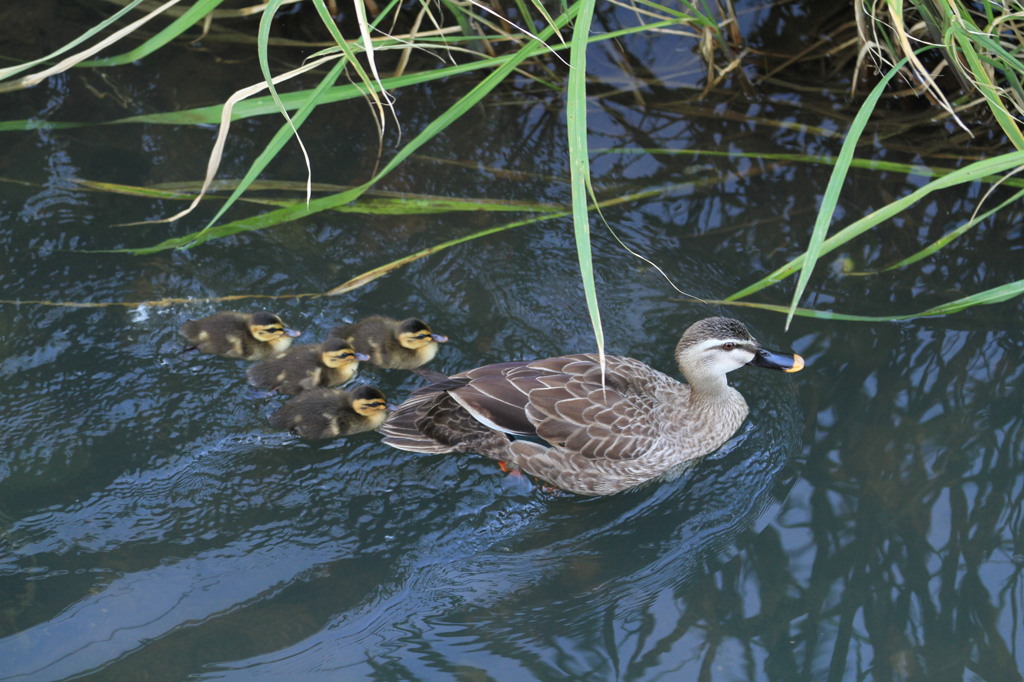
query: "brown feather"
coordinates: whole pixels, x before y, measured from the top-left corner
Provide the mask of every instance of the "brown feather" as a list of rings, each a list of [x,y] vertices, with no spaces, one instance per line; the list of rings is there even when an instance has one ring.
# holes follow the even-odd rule
[[[677,364],[691,384],[684,384],[634,359],[607,355],[603,370],[597,355],[583,354],[490,365],[463,372],[414,392],[379,429],[386,443],[401,449],[423,452],[474,452],[507,462],[558,487],[583,494],[600,495],[615,493],[667,473],[682,463],[713,452],[735,433],[746,416],[748,407],[742,396],[725,381],[726,372],[753,362],[759,347],[741,323],[723,318],[710,318],[691,325],[676,347]],[[507,433],[540,438],[544,443],[510,439]],[[802,359],[794,356],[790,371],[802,368]]]

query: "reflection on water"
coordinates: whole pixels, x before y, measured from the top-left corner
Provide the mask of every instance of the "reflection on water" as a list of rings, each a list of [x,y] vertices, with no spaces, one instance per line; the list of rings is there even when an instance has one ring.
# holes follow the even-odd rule
[[[4,417],[0,480],[0,679],[433,679],[532,679],[1015,680],[1022,665],[1024,441],[1019,300],[947,318],[870,326],[798,320],[786,335],[777,316],[682,302],[652,268],[626,254],[605,232],[595,231],[595,253],[608,348],[674,374],[670,351],[689,322],[709,314],[736,314],[770,347],[792,348],[808,359],[808,369],[792,377],[742,370],[730,376],[751,403],[751,417],[730,444],[677,478],[606,499],[553,494],[476,456],[418,456],[388,449],[375,434],[312,444],[272,430],[265,419],[277,403],[246,386],[243,362],[179,354],[178,324],[218,305],[75,308],[28,303],[0,305],[0,368]],[[72,250],[147,244],[197,226],[110,227],[126,221],[170,214],[176,206],[78,191],[71,177],[138,183],[195,178],[210,131],[126,128],[4,134],[0,173],[31,184],[0,183],[0,238],[11,257],[0,274],[5,300],[90,302],[324,291],[373,266],[496,223],[489,214],[393,217],[327,215],[189,251],[134,258]],[[230,302],[273,309],[315,342],[339,322],[371,314],[420,315],[452,338],[431,366],[448,373],[491,362],[593,350],[568,223],[561,221],[511,231],[439,253],[343,297]],[[814,166],[759,167],[748,160],[596,153],[595,183],[601,196],[675,186],[657,199],[609,208],[604,215],[630,246],[651,255],[686,292],[718,298],[801,251],[827,173]],[[530,107],[471,111],[460,130],[390,178],[388,189],[442,195],[566,201],[562,124],[539,92]],[[856,279],[817,271],[809,304],[849,312],[910,312],[1022,277],[1020,217],[1009,211],[921,269]],[[722,112],[744,113],[745,102],[699,100],[667,84],[638,110],[634,97],[596,97],[592,117],[595,147],[648,146],[835,152],[836,138],[810,129],[747,128]],[[844,255],[861,265],[894,261],[969,217],[983,191],[937,196],[881,240],[858,242]],[[355,107],[303,128],[309,144],[337,166],[313,165],[325,183],[361,179],[367,171],[351,149],[363,139]],[[111,100],[83,101],[82,89],[59,80],[9,98],[22,113],[69,121],[122,114]],[[856,175],[840,209],[853,217],[919,184],[919,179],[866,172]],[[767,91],[757,115],[834,130],[844,125],[831,117]],[[421,383],[415,375],[366,367],[359,378],[400,399]],[[110,73],[122,90],[166,109],[167,89],[130,85],[151,74],[144,66]],[[441,89],[403,103],[403,125],[414,131],[451,97]],[[228,162],[235,176],[276,122],[255,121]],[[626,42],[661,74],[675,69],[655,47]],[[158,78],[196,67],[203,55],[187,53]],[[282,161],[281,178],[302,173]]]

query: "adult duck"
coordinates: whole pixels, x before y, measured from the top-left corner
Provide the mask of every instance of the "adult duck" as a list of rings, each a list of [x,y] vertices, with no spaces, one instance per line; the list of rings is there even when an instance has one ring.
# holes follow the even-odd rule
[[[682,383],[637,360],[609,355],[603,372],[597,354],[578,354],[531,361],[494,364],[457,374],[415,391],[379,429],[385,442],[398,449],[426,453],[475,452],[502,461],[561,489],[585,495],[610,495],[674,471],[682,464],[715,451],[735,433],[749,412],[744,397],[727,383],[726,373],[747,365],[797,373],[805,364],[799,355],[778,353],[762,348],[740,321],[716,316],[699,321],[688,328],[676,346],[675,359],[687,383]]]

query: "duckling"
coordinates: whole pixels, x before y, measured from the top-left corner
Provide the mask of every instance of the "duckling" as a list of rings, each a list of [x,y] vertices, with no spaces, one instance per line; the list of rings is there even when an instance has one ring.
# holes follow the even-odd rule
[[[327,439],[372,430],[380,426],[386,418],[388,406],[384,394],[376,388],[363,385],[350,392],[336,389],[316,388],[304,391],[288,401],[270,416],[270,424],[276,428],[289,430],[305,439]]]
[[[359,362],[369,360],[369,356],[355,351],[351,344],[341,338],[330,338],[321,344],[293,346],[281,356],[260,362],[249,367],[247,375],[251,384],[260,389],[274,391],[284,394],[294,394],[316,387],[329,387],[347,382],[355,375]]]
[[[278,356],[288,349],[294,337],[298,337],[300,332],[286,327],[278,316],[267,312],[258,312],[250,314],[237,312],[222,312],[197,320],[189,320],[180,327],[179,333],[194,345],[186,350],[197,349],[201,352],[254,361]]]
[[[329,336],[346,339],[360,352],[369,355],[373,363],[384,368],[401,369],[411,369],[416,368],[432,360],[438,351],[439,343],[448,342],[448,337],[433,333],[428,325],[415,317],[400,321],[381,316],[372,316],[351,324],[336,327],[329,332]]]
[[[676,346],[675,359],[687,383],[682,383],[637,360],[606,355],[604,372],[595,353],[489,365],[464,372],[415,391],[379,429],[386,443],[403,450],[428,453],[478,453],[509,464],[558,488],[584,495],[610,495],[677,470],[684,463],[715,451],[735,433],[749,412],[744,397],[727,383],[726,373],[748,365],[797,373],[805,365],[800,355],[776,353],[762,348],[740,321],[716,316],[699,321],[688,328]]]

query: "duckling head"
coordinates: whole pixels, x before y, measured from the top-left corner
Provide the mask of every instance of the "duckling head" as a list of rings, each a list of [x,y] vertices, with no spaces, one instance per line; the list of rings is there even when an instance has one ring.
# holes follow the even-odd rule
[[[352,363],[363,361],[367,361],[371,358],[365,354],[357,352],[350,343],[342,339],[333,336],[321,344],[321,361],[324,366],[334,369]]]
[[[352,391],[351,398],[351,404],[354,412],[365,417],[381,417],[389,408],[385,395],[378,388],[363,385]]]
[[[714,317],[701,320],[688,327],[676,347],[676,357],[680,370],[694,389],[706,393],[715,394],[724,390],[727,385],[726,374],[745,365],[749,365],[795,373],[804,367],[804,361],[799,355],[779,353],[762,348],[742,323],[730,318]]]
[[[426,346],[431,343],[443,343],[448,341],[448,337],[443,335],[433,333],[428,325],[421,320],[412,318],[402,321],[399,325],[397,331],[397,338],[400,345],[411,350],[417,350]]]
[[[251,315],[248,322],[248,328],[253,337],[257,340],[263,342],[271,342],[284,336],[289,337],[296,337],[300,336],[300,332],[286,327],[280,318],[276,315],[265,312],[258,312]]]

